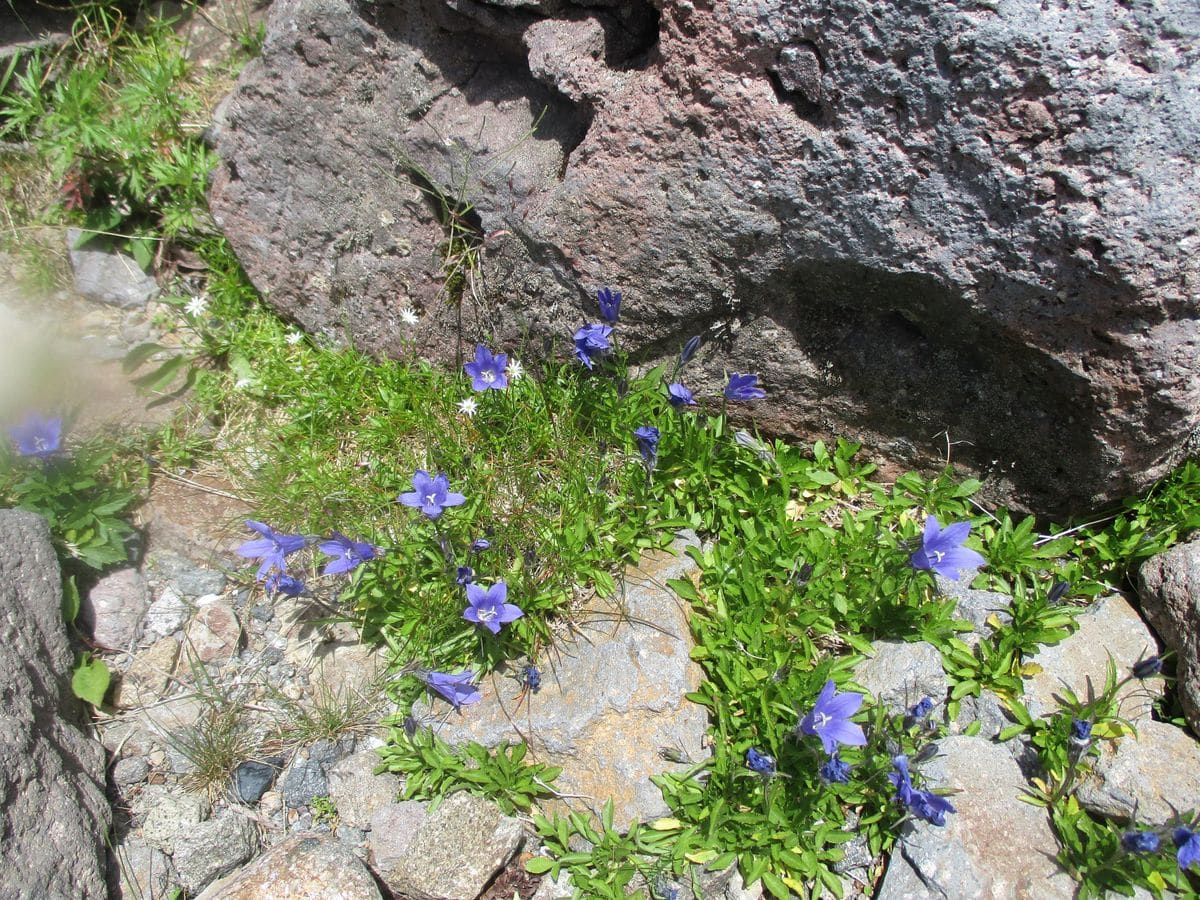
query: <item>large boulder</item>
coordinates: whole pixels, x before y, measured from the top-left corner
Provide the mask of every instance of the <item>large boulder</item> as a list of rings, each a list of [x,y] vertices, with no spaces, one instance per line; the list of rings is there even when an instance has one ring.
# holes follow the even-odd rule
[[[74,660],[63,621],[61,574],[46,523],[40,516],[26,511],[0,510],[0,686],[0,875],[0,896],[15,898],[107,898],[105,841],[112,818],[105,796],[105,755],[102,746],[83,732],[81,703],[71,693],[71,673]]]
[[[956,461],[988,474],[991,493],[1046,510],[1077,509],[1138,490],[1178,461],[1200,418],[1198,214],[1200,207],[1200,10],[1189,0],[1044,4],[1041,0],[936,5],[830,0],[647,3],[643,0],[276,0],[262,57],[246,69],[219,119],[213,207],[249,274],[271,303],[306,327],[384,354],[418,351],[447,359],[479,337],[515,350],[547,333],[563,338],[597,312],[589,294],[606,283],[626,289],[622,345],[649,359],[667,357],[698,329],[709,337],[689,381],[712,396],[725,369],[761,371],[769,396],[755,411],[762,426],[783,432],[852,434],[907,464],[936,463],[952,445]]]

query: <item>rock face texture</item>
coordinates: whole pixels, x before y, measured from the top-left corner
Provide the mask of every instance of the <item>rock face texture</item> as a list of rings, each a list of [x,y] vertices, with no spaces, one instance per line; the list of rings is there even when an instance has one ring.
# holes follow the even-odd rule
[[[83,713],[70,688],[73,654],[67,640],[61,609],[61,576],[47,525],[39,516],[25,511],[1,510],[0,519],[0,779],[0,896],[18,898],[108,898],[104,842],[112,817],[105,796],[105,761],[103,748],[71,721]]]
[[[932,463],[955,441],[955,460],[991,476],[992,494],[1054,510],[1078,509],[1140,488],[1180,458],[1200,419],[1200,234],[1200,12],[1190,0],[1072,3],[1017,0],[938,5],[802,0],[574,3],[569,0],[277,0],[262,58],[246,69],[215,130],[222,164],[212,190],[213,208],[256,284],[273,304],[305,326],[380,353],[454,357],[460,311],[465,345],[482,338],[520,352],[523,340],[553,333],[561,343],[596,309],[589,295],[606,283],[626,289],[622,345],[648,359],[668,357],[696,330],[707,334],[692,386],[712,395],[724,370],[759,370],[770,393],[755,413],[763,427],[800,434],[838,432],[859,437],[907,464]],[[459,310],[445,302],[444,281],[461,284],[466,260],[479,260]],[[403,306],[422,316],[418,326],[401,325]]]
[[[1200,735],[1200,539],[1193,539],[1187,543],[1178,545],[1146,562],[1139,571],[1141,608],[1147,619],[1161,637],[1166,647],[1176,655],[1178,663],[1178,693],[1188,722],[1195,734]]]
[[[617,829],[669,814],[661,793],[649,778],[673,767],[662,758],[661,748],[672,748],[695,760],[707,755],[702,745],[707,722],[703,708],[686,700],[686,694],[700,687],[701,669],[689,656],[692,645],[685,608],[665,583],[672,579],[691,576],[697,565],[684,551],[697,541],[692,533],[675,541],[671,552],[644,553],[637,566],[627,569],[617,596],[606,601],[595,597],[579,616],[578,635],[562,642],[542,664],[542,682],[537,694],[524,691],[515,671],[485,680],[480,686],[482,699],[436,727],[438,735],[454,745],[473,740],[490,747],[527,740],[533,759],[563,768],[554,788],[568,797],[611,798]],[[418,718],[424,718],[424,709],[416,708]]]

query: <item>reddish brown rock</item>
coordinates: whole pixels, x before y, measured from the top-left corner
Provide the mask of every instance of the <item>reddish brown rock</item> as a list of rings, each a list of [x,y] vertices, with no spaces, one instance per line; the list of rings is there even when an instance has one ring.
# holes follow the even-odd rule
[[[478,338],[530,355],[546,333],[564,344],[583,318],[596,319],[593,291],[608,283],[626,290],[621,344],[646,358],[667,358],[696,330],[709,339],[688,376],[700,396],[716,396],[724,370],[761,372],[769,394],[754,412],[764,427],[803,435],[834,432],[865,439],[897,460],[937,465],[953,441],[955,460],[990,477],[989,492],[1047,509],[1077,509],[1142,488],[1181,458],[1200,418],[1200,240],[1194,227],[1200,212],[1200,12],[1187,0],[1131,6],[1114,0],[1045,9],[1040,0],[925,6],[855,0],[730,2],[389,0],[280,0],[273,7],[266,46],[224,108],[212,205],[252,278],[270,302],[308,328],[386,355],[416,351],[447,360]],[[444,302],[445,275],[468,256],[480,261],[460,307]],[[422,316],[418,326],[401,324],[405,305]]]

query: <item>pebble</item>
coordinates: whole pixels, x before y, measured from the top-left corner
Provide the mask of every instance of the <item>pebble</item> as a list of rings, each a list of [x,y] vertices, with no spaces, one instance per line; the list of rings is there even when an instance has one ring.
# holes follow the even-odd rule
[[[234,782],[236,793],[243,803],[250,804],[257,803],[264,795],[273,782],[278,771],[276,767],[268,763],[255,760],[250,760],[240,764],[234,771]]]
[[[120,759],[114,764],[112,772],[113,780],[117,785],[128,786],[143,782],[149,774],[150,767],[146,759],[140,756],[132,756]]]

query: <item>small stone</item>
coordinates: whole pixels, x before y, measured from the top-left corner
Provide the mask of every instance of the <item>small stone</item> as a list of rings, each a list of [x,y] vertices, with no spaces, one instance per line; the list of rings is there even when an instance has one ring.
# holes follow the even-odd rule
[[[265,792],[262,796],[259,805],[264,814],[270,815],[283,809],[283,800],[282,795],[279,791],[271,790]]]
[[[198,609],[206,607],[218,602],[222,599],[220,594],[210,593],[196,597],[195,604]]]
[[[270,622],[274,617],[274,611],[270,604],[259,603],[254,605],[251,609],[251,616],[255,619],[262,622]]]
[[[167,855],[157,848],[151,848],[134,835],[129,835],[117,846],[115,855],[120,871],[121,896],[132,898],[155,898],[167,896],[174,872]]]
[[[204,796],[176,790],[170,790],[158,785],[147,785],[133,802],[135,818],[141,822],[141,835],[146,844],[169,854],[174,852],[177,837],[194,829],[210,814],[211,806]]]
[[[269,897],[294,900],[380,900],[381,895],[370,873],[353,853],[337,842],[310,834],[298,834],[276,845],[250,864],[204,892],[196,900],[258,900]]]
[[[365,831],[345,824],[339,824],[335,831],[335,835],[338,841],[349,846],[357,846],[361,844],[365,837]]]
[[[101,578],[88,593],[81,604],[80,621],[85,627],[90,628],[94,640],[101,647],[113,650],[124,650],[132,647],[137,637],[139,627],[149,603],[148,585],[137,569],[127,568],[115,571]]]
[[[177,836],[172,858],[179,875],[180,882],[190,895],[197,894],[213,881],[230,872],[251,858],[258,846],[258,837],[254,826],[250,820],[228,809],[224,814],[205,822],[190,830]]]
[[[223,573],[199,566],[187,558],[171,551],[159,550],[152,553],[146,561],[145,569],[148,576],[160,587],[167,587],[182,596],[196,597],[206,594],[220,594],[224,589],[227,580]]]
[[[373,772],[380,763],[380,756],[375,752],[370,750],[356,753],[339,761],[330,768],[328,775],[329,798],[336,804],[340,821],[358,830],[371,827],[372,816],[382,806],[395,800],[401,790],[401,780],[390,772],[377,775]]]
[[[235,613],[227,603],[217,602],[198,610],[187,629],[186,638],[190,650],[200,662],[208,663],[221,659],[227,659],[237,652],[242,636],[241,628]]]
[[[314,798],[327,796],[329,788],[324,765],[317,759],[308,758],[301,760],[295,760],[283,780],[282,791],[286,805],[292,809],[307,808]]]
[[[250,760],[242,763],[235,769],[233,779],[237,795],[243,803],[250,804],[257,803],[271,786],[278,772],[278,767],[267,762],[262,762],[255,760]]]
[[[149,775],[150,767],[145,758],[138,756],[132,756],[118,760],[113,767],[112,771],[113,781],[118,785],[127,786],[141,783]]]
[[[93,242],[81,248],[76,247],[83,233],[78,229],[72,228],[67,231],[67,244],[74,276],[76,292],[87,299],[122,308],[142,308],[158,294],[158,284],[141,269],[132,257],[118,252],[106,252]]]
[[[180,644],[174,637],[164,637],[136,655],[127,670],[121,674],[113,695],[113,702],[116,707],[126,709],[154,703],[165,695],[178,659]]]
[[[185,625],[191,613],[191,608],[173,588],[168,587],[149,607],[143,621],[143,641],[173,635]]]

